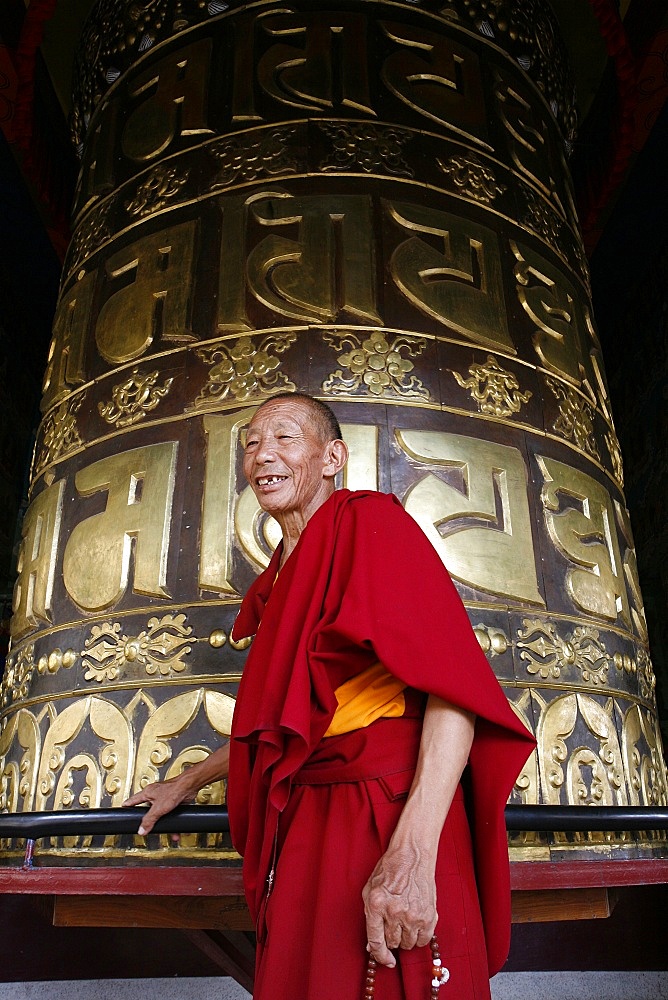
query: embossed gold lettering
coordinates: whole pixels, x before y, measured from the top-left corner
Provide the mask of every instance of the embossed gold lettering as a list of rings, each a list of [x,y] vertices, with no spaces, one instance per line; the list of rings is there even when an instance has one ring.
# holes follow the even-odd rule
[[[205,38],[166,56],[135,80],[130,91],[131,98],[142,98],[141,103],[129,116],[122,134],[121,143],[123,151],[130,159],[140,162],[150,160],[164,152],[177,137],[211,132],[206,118],[212,42]]]
[[[283,41],[270,47],[258,60],[257,75],[262,89],[277,102],[305,110],[320,111],[324,108],[333,108],[336,103],[370,114],[374,114],[370,101],[367,72],[366,17],[358,14],[343,14],[320,11],[314,15],[294,15],[287,13],[261,18],[262,29],[270,36],[297,44],[287,44]]]
[[[165,442],[108,456],[79,471],[74,483],[84,498],[105,490],[108,494],[105,510],[80,522],[72,531],[64,552],[63,578],[68,594],[79,607],[91,611],[110,608],[118,602],[129,586],[131,558],[134,553],[133,592],[155,597],[169,597],[166,585],[167,558],[177,450],[177,442]]]
[[[82,272],[78,279],[61,297],[55,316],[46,372],[43,385],[42,412],[46,412],[50,407],[68,394],[71,390],[85,381],[86,375],[84,362],[86,337],[90,321],[96,276],[97,272],[88,273]]]
[[[392,254],[390,268],[393,280],[408,300],[424,313],[476,342],[516,354],[507,325],[498,239],[493,231],[470,220],[420,205],[405,203],[386,203],[388,213],[403,230],[442,239],[443,250],[437,250],[421,236],[413,236],[399,245]]]
[[[604,486],[583,472],[550,458],[538,456],[538,462],[545,480],[541,495],[546,526],[552,542],[570,564],[566,574],[566,591],[573,604],[581,610],[614,621],[620,616],[627,625],[630,621],[629,607],[612,498]]]
[[[486,110],[479,61],[475,53],[446,36],[401,23],[383,22],[382,27],[387,37],[402,48],[385,58],[381,74],[384,84],[398,99],[422,115],[437,122],[448,130],[463,134],[477,142],[487,144]]]
[[[246,313],[245,295],[246,291],[245,268],[245,259],[246,198],[228,196],[220,199],[219,204],[222,217],[218,296],[218,312],[217,325],[219,330],[248,330],[252,328]]]
[[[497,79],[495,94],[500,115],[508,135],[508,141],[511,158],[519,173],[538,187],[548,196],[552,196],[554,185],[551,176],[549,157],[549,136],[547,126],[536,106],[535,100],[523,95],[514,80],[506,79],[498,69],[494,72]]]
[[[402,430],[395,431],[398,444],[413,461],[437,469],[447,480],[430,471],[410,487],[403,501],[405,508],[422,528],[452,575],[469,586],[501,596],[543,605],[544,601],[538,588],[527,491],[527,475],[524,461],[518,449],[476,438],[437,431]]]
[[[202,509],[199,575],[199,587],[203,590],[238,595],[232,581],[233,563],[233,537],[234,510],[237,496],[236,481],[236,458],[241,430],[246,426],[255,411],[254,406],[226,415],[208,414],[203,417],[203,425],[206,436],[206,462]]]
[[[51,607],[65,480],[60,480],[39,494],[27,510],[22,526],[22,540],[18,563],[18,578],[15,585],[11,626],[12,637],[15,641],[42,623],[51,623]]]
[[[585,326],[582,314],[577,305],[578,298],[573,288],[561,272],[530,248],[511,240],[510,245],[517,262],[514,271],[517,282],[516,287],[518,298],[524,310],[536,327],[533,336],[534,348],[542,364],[551,371],[558,373],[579,386],[584,380],[590,388],[592,365],[585,346],[594,332]]]
[[[190,221],[143,238],[110,256],[105,263],[110,292],[99,313],[95,332],[98,349],[103,358],[113,364],[129,361],[141,356],[155,339],[178,342],[194,338],[190,330],[190,313],[195,270],[194,264],[197,221]]]
[[[250,253],[248,259],[248,282],[252,291],[263,304],[283,315],[306,321],[330,321],[344,311],[364,321],[380,324],[375,301],[375,272],[372,233],[371,200],[365,196],[320,197],[316,196],[292,197],[285,193],[269,193],[251,204],[255,219],[263,226],[299,226],[299,238],[295,240],[273,234],[262,240]]]
[[[118,103],[113,99],[104,104],[99,114],[96,125],[92,128],[86,142],[75,198],[76,216],[95,200],[113,189],[115,182],[114,154],[118,113]]]

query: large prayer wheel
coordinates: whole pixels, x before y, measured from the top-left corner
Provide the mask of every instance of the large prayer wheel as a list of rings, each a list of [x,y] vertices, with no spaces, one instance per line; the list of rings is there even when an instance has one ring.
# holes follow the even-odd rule
[[[344,485],[395,492],[425,531],[457,582],[476,633],[516,711],[537,736],[538,748],[515,787],[516,801],[556,804],[666,804],[666,778],[655,708],[654,681],[622,475],[566,159],[573,118],[572,88],[554,17],[544,0],[419,0],[343,0],[339,3],[100,0],[83,32],[74,109],[83,163],[48,368],[15,598],[12,651],[3,686],[0,807],[12,811],[120,804],[130,791],[198,760],[227,736],[245,648],[229,638],[240,597],[268,559],[278,533],[242,480],[239,454],[245,426],[256,405],[280,390],[305,389],[333,405],[352,450]],[[658,835],[519,836],[512,843],[516,858],[608,851],[644,855],[662,849]],[[230,857],[229,843],[202,835],[172,847],[158,838],[89,839],[87,855]],[[44,850],[65,858],[82,844],[53,840]],[[402,579],[387,579],[387,599],[402,604]],[[212,785],[200,800],[219,803],[224,791]]]

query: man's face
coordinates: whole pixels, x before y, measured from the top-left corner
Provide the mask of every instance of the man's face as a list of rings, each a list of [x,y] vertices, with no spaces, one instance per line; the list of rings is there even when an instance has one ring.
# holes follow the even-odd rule
[[[253,417],[247,433],[243,467],[244,473],[262,508],[275,516],[296,511],[302,512],[307,518],[330,492],[333,473],[328,443],[322,440],[318,425],[308,404],[298,400],[281,399],[263,404]]]

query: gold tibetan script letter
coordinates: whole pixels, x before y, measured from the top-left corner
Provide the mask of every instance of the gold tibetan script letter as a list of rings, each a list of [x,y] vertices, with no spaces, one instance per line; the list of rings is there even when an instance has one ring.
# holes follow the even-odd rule
[[[206,464],[202,508],[199,583],[200,589],[237,595],[231,580],[233,569],[232,561],[234,512],[237,497],[236,482],[236,458],[240,432],[247,425],[255,411],[254,406],[226,415],[207,414],[202,418],[206,439]]]
[[[366,114],[374,114],[370,101],[367,72],[366,17],[356,14],[343,14],[320,11],[314,15],[293,15],[287,12],[258,19],[267,35],[298,43],[290,46],[283,41],[270,47],[260,58],[257,67],[258,80],[264,91],[280,103],[306,110],[317,111],[334,106],[334,93],[341,92],[341,105],[354,108]],[[243,117],[252,117],[247,112]]]
[[[212,132],[206,121],[206,97],[208,89],[212,43],[210,39],[202,39],[167,56],[135,80],[131,90],[131,98],[143,97],[142,102],[129,116],[122,135],[121,143],[123,151],[130,159],[137,161],[150,160],[166,150],[177,136]]]
[[[401,430],[396,432],[398,443],[407,455],[415,461],[440,468],[451,480],[451,484],[429,472],[410,488],[404,500],[405,509],[420,525],[452,575],[469,586],[499,595],[544,605],[537,582],[527,491],[526,468],[518,449],[475,438],[436,431]]]
[[[437,251],[424,239],[414,236],[400,244],[393,253],[390,264],[391,274],[396,284],[409,301],[424,313],[474,341],[490,347],[516,353],[507,327],[498,238],[492,230],[460,217],[416,204],[402,203],[386,203],[390,216],[405,230],[442,239],[443,251]]]
[[[251,206],[256,219],[263,227],[299,225],[299,239],[295,240],[276,235],[266,236],[248,256],[248,281],[253,292],[266,306],[286,316],[306,321],[331,321],[343,310],[366,322],[380,323],[375,301],[375,276],[370,198],[366,196],[321,197],[317,196],[292,197],[284,193],[268,193]]]
[[[629,607],[612,499],[606,489],[597,481],[583,472],[550,458],[537,456],[545,482],[541,494],[546,525],[552,542],[574,568],[569,568],[566,575],[566,593],[577,608],[615,622],[619,615],[627,625],[630,621]]]
[[[582,345],[590,339],[589,329],[583,329],[584,323],[576,305],[577,295],[562,273],[533,250],[511,240],[510,245],[517,262],[514,269],[517,293],[521,305],[536,327],[533,337],[534,348],[541,362],[548,370],[556,372],[579,385],[583,379],[591,383],[591,361]]]
[[[51,623],[50,614],[65,481],[61,480],[40,493],[28,508],[23,523],[23,536],[18,563],[18,578],[15,585],[11,628],[13,639],[17,639],[43,622]]]
[[[497,83],[495,91],[500,115],[508,135],[510,153],[515,166],[522,176],[536,184],[548,196],[552,195],[554,184],[551,178],[548,151],[549,145],[547,127],[538,110],[540,106],[533,98],[535,106],[517,90],[515,81],[505,80],[497,69],[496,71]]]
[[[106,507],[101,513],[91,516],[73,529],[64,553],[63,576],[66,590],[78,606],[91,611],[110,608],[124,595],[129,583],[131,555],[134,551],[134,574],[133,591],[155,597],[169,597],[166,587],[166,569],[177,447],[177,442],[166,442],[135,449],[105,458],[79,471],[74,479],[80,495],[89,496],[103,490],[108,492]]]
[[[194,250],[197,222],[191,221],[143,238],[112,255],[106,260],[106,269],[112,292],[100,310],[96,328],[96,340],[100,355],[111,364],[123,363],[141,357],[155,338],[176,342],[192,339],[190,328],[190,313],[194,275]],[[118,289],[113,291],[114,284],[118,284]]]
[[[84,360],[86,336],[90,319],[96,275],[95,271],[88,274],[82,272],[78,280],[62,295],[53,324],[53,335],[43,387],[43,398],[41,406],[43,413],[75,387],[82,384],[86,379]]]
[[[444,126],[479,142],[487,139],[485,104],[478,57],[471,50],[459,45],[450,38],[401,23],[385,22],[382,26],[387,38],[403,47],[386,58],[381,75],[383,82],[398,99],[419,113]]]

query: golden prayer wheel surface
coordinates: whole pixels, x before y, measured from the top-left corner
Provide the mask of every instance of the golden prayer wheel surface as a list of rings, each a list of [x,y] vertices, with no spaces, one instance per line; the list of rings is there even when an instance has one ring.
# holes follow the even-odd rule
[[[130,792],[199,760],[227,736],[246,646],[229,637],[241,595],[268,560],[279,533],[240,476],[240,443],[253,408],[276,392],[299,388],[327,400],[339,416],[352,454],[342,485],[394,492],[425,531],[457,582],[480,642],[517,713],[536,734],[539,747],[516,784],[514,801],[553,804],[666,805],[666,779],[654,699],[654,679],[615,435],[565,154],[574,116],[568,70],[553,17],[546,3],[453,1],[229,4],[174,0],[158,5],[127,0],[97,4],[82,38],[75,111],[83,161],[50,356],[15,598],[12,650],[2,689],[0,809],[18,811],[119,805]],[[53,841],[43,851],[64,858],[87,844],[87,855],[228,859],[232,852],[224,837],[188,836],[177,849],[157,837]],[[666,848],[657,835],[521,835],[511,841],[515,858],[597,852],[645,856]],[[387,580],[388,598],[401,602],[402,580]],[[199,801],[222,802],[223,788],[205,788]]]

